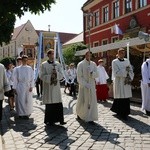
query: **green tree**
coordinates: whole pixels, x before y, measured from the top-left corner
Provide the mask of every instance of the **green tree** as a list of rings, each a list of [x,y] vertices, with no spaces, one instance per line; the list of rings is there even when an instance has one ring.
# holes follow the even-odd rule
[[[1,58],[0,63],[1,63],[6,67],[11,63],[13,63],[14,66],[16,63],[15,59],[11,57],[6,57],[2,59]]]
[[[50,10],[51,8],[51,4],[56,2],[54,1],[56,0],[0,0],[0,44],[2,44],[2,42],[8,43],[11,39],[15,23],[17,15],[19,17],[23,16],[25,12],[30,12],[36,14],[40,14],[41,11],[42,13],[46,10]]]
[[[78,56],[75,56],[76,51],[82,50],[87,48],[86,45],[85,45],[81,43],[77,44],[72,44],[72,45],[68,47],[63,50],[63,56],[66,64],[68,64],[68,65],[73,62],[73,64],[74,62],[76,66],[80,60],[81,61],[82,58]]]

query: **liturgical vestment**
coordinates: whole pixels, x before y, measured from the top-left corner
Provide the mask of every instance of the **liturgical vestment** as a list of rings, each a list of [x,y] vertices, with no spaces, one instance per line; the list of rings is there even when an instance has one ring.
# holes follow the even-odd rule
[[[34,74],[33,70],[30,66],[26,65],[22,65],[17,67],[16,67],[13,72],[13,89],[16,89],[17,94],[16,95],[16,109],[18,116],[28,116],[32,113],[33,109],[33,100],[32,96],[33,96],[32,90],[30,93],[29,89],[34,87]]]
[[[147,85],[150,84],[150,59],[147,59],[146,62],[143,63],[141,68],[142,76],[141,86],[142,98],[142,110],[145,110],[150,111],[150,87]]]
[[[93,62],[91,60],[89,65],[89,63],[90,62],[85,59],[79,63],[77,67],[77,78],[79,85],[79,93],[76,106],[76,112],[79,117],[83,120],[87,122],[91,121],[95,121],[98,120],[98,115],[97,102],[96,93],[95,82],[95,78],[98,77],[97,65]],[[90,67],[92,74],[89,73],[88,67]],[[87,87],[88,84],[88,89]],[[88,107],[89,106],[91,107]]]

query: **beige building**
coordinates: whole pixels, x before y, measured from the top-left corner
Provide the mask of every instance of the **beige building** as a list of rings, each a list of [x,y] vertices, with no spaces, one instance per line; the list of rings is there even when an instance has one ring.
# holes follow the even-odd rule
[[[12,57],[17,57],[20,51],[21,52],[23,49],[22,45],[33,45],[37,42],[38,38],[38,35],[36,31],[30,21],[29,20],[24,24],[23,24],[20,26],[14,29],[14,31],[12,35],[12,38],[9,44],[6,45],[4,42],[1,48],[0,46],[0,59],[4,58],[5,57],[11,56]]]
[[[0,59],[4,58],[5,57],[15,57],[19,56],[21,51],[23,51],[23,45],[36,45],[34,44],[38,42],[39,33],[42,32],[46,32],[48,31],[39,30],[35,30],[31,22],[29,20],[24,24],[14,29],[14,31],[12,35],[12,38],[9,44],[7,44],[3,43],[3,44],[0,48]],[[65,43],[76,36],[77,36],[77,34],[71,33],[67,33],[59,32],[60,40],[61,44],[63,44]]]

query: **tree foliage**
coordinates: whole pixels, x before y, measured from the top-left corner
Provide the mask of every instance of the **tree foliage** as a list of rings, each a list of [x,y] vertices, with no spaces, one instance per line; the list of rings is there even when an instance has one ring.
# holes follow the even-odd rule
[[[41,11],[42,13],[46,10],[50,10],[51,8],[51,4],[56,2],[54,1],[56,0],[0,0],[0,44],[2,44],[2,42],[8,43],[11,39],[11,35],[13,32],[14,27],[16,19],[17,16],[21,18],[21,16],[23,16],[25,12],[30,12],[35,14],[39,14]]]
[[[16,60],[14,58],[10,57],[6,57],[2,59],[1,58],[0,63],[1,63],[6,67],[11,63],[14,65],[16,65]]]
[[[69,65],[71,63],[75,63],[76,66],[80,60],[81,61],[82,58],[78,57],[80,56],[75,56],[76,51],[82,50],[87,48],[86,45],[85,45],[81,43],[77,44],[72,44],[72,45],[68,47],[63,50],[63,54],[65,62],[65,63]]]

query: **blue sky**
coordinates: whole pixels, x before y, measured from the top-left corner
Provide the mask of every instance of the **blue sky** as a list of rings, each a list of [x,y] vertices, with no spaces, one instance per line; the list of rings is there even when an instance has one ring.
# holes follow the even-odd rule
[[[21,19],[17,18],[17,20],[15,26],[16,27],[21,25],[27,22],[27,20],[30,20],[36,30],[48,30],[48,25],[50,25],[50,30],[53,31],[62,32],[75,33],[79,33],[83,31],[83,15],[81,9],[81,8],[83,5],[87,0],[56,0],[56,4],[51,6],[51,11],[45,11],[42,15],[42,13],[39,15],[32,15],[29,13],[25,13],[25,14]]]

